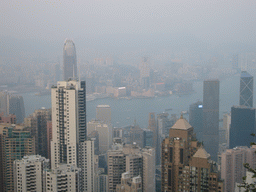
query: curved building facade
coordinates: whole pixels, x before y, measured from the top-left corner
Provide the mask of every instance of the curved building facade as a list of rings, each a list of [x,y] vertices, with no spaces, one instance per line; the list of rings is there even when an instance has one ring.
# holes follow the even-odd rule
[[[64,44],[63,53],[63,80],[68,80],[69,78],[73,78],[77,77],[77,66],[76,51],[74,42],[72,40],[66,39]]]

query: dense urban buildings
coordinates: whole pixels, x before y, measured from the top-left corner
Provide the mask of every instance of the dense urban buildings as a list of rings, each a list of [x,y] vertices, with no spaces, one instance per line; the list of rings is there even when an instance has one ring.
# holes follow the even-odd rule
[[[246,71],[242,71],[241,73],[240,84],[240,100],[239,104],[242,106],[253,107],[253,76],[251,75],[247,72]]]
[[[210,159],[210,155],[205,150],[198,142],[195,137],[192,126],[181,116],[179,120],[175,123],[169,131],[169,137],[165,139],[162,143],[162,153],[161,168],[162,170],[161,191],[168,191],[173,192],[184,191],[222,191],[222,184],[219,180],[218,176],[217,165],[215,162]]]
[[[115,192],[118,188],[117,186],[121,184],[122,174],[129,171],[129,177],[132,178],[140,176],[142,179],[142,191],[148,192],[147,191],[151,192],[155,191],[155,150],[152,148],[140,149],[136,143],[130,144],[115,143],[112,147],[112,149],[108,151],[108,178],[109,192]]]
[[[44,177],[44,171],[49,168],[49,160],[39,155],[28,155],[30,156],[25,156],[20,160],[15,160],[13,164],[14,168],[13,167],[14,185],[14,191],[17,192],[27,192],[29,191],[44,192],[46,191]]]
[[[66,39],[64,44],[63,53],[63,80],[69,80],[69,78],[76,78],[77,76],[77,64],[76,51],[74,42],[72,40]]]
[[[30,132],[26,130],[25,126],[6,124],[0,124],[0,187],[1,185],[0,190],[2,192],[10,191],[14,191],[14,186],[13,165],[13,161],[16,160],[21,160],[24,156],[29,155],[34,155],[35,153],[35,140],[32,136]]]
[[[212,159],[216,161],[217,160],[217,156],[219,145],[219,80],[206,80],[204,81],[203,90],[203,140],[204,146],[207,152],[211,155]]]
[[[235,148],[226,150],[225,152],[221,154],[221,177],[224,181],[224,186],[225,192],[234,192],[235,190],[235,184],[238,183],[242,183],[244,175],[245,177],[246,175],[246,169],[244,166],[245,163],[249,163],[249,164],[254,170],[256,167],[256,153],[255,155],[256,150],[256,146],[254,145],[250,148],[244,146],[236,147]]]
[[[251,134],[255,133],[256,113],[256,109],[244,106],[233,106],[231,109],[231,120],[230,135],[229,148],[233,148],[237,146],[250,146],[250,143],[254,141],[254,137],[250,137]]]

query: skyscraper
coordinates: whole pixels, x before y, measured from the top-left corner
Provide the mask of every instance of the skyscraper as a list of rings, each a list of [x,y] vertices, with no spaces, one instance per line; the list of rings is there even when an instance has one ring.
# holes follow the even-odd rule
[[[173,126],[169,131],[169,137],[165,139],[162,143],[162,161],[161,165],[162,183],[161,191],[169,192],[188,191],[223,191],[217,187],[220,187],[218,180],[217,166],[216,163],[211,160],[209,155],[202,146],[200,146],[193,132],[193,128],[182,116]]]
[[[203,140],[204,146],[207,152],[211,155],[212,159],[216,161],[217,160],[217,156],[219,145],[219,80],[206,80],[204,81],[203,90]]]
[[[108,105],[98,105],[96,108],[96,120],[99,120],[108,125],[111,125],[111,107]]]
[[[240,84],[240,103],[238,104],[243,105],[249,107],[253,107],[253,76],[252,76],[248,73],[246,71],[242,71],[241,73]]]
[[[196,134],[198,140],[201,141],[202,141],[203,124],[203,102],[199,101],[195,103],[194,103],[189,106],[189,122],[193,127]]]
[[[231,120],[230,135],[229,148],[233,148],[237,146],[250,146],[250,142],[251,142],[255,141],[253,137],[249,138],[252,133],[256,133],[255,131],[256,121],[256,110],[255,108],[251,108],[244,106],[233,106],[231,109]]]
[[[64,44],[63,53],[63,80],[68,80],[70,78],[77,77],[77,63],[76,52],[75,45],[72,40],[66,39]]]
[[[67,164],[73,166],[74,168],[78,167],[81,171],[79,176],[80,180],[80,186],[85,186],[86,175],[84,175],[86,167],[84,165],[87,160],[83,157],[87,157],[85,153],[88,149],[84,148],[88,146],[85,142],[87,138],[86,123],[86,92],[85,81],[67,80],[69,81],[59,81],[55,87],[52,87],[51,93],[52,103],[52,130],[51,153],[51,167],[52,169],[57,167],[61,164]],[[81,192],[86,190],[82,188],[80,188]]]

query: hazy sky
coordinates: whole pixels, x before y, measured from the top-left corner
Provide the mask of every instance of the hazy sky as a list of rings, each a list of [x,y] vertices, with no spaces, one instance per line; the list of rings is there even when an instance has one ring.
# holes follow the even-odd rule
[[[168,0],[68,0],[0,0],[0,35],[26,39],[30,38],[50,41],[58,39],[62,41],[67,37],[75,39],[83,38],[87,36],[94,36],[100,34],[161,34],[188,33],[200,38],[205,42],[226,41],[250,42],[255,41],[256,27],[256,1],[254,0]]]

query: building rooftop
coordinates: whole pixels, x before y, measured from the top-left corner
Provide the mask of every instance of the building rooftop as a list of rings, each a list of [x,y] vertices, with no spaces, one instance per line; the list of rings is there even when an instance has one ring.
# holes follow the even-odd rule
[[[183,115],[181,115],[180,119],[178,119],[174,125],[173,124],[172,129],[178,129],[187,130],[193,127],[188,123],[186,119],[183,118]]]
[[[202,147],[200,147],[197,151],[193,156],[193,157],[200,158],[209,159],[210,158],[210,154],[206,152],[206,150]]]
[[[248,73],[249,72],[243,71],[241,73],[241,78],[249,78],[254,77]]]

